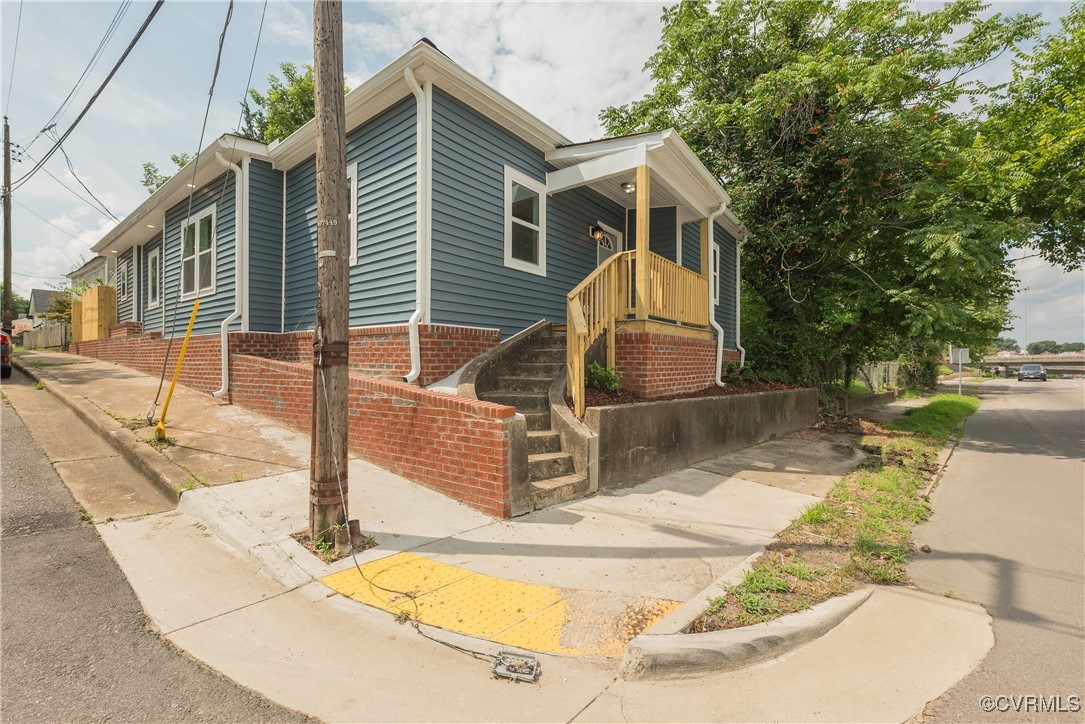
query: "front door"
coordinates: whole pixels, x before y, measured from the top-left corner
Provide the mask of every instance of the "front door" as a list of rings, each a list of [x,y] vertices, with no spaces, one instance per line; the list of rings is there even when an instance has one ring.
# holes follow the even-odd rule
[[[600,222],[597,222],[597,226],[601,227],[604,232],[603,238],[597,240],[597,266],[600,265],[616,253],[622,251],[623,235],[615,229]]]

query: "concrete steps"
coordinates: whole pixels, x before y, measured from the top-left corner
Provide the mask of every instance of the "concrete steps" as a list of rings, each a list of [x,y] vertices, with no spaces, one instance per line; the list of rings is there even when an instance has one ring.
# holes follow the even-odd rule
[[[572,456],[561,449],[560,435],[551,429],[551,417],[549,405],[549,388],[554,378],[564,372],[566,357],[565,331],[563,327],[548,335],[539,338],[527,353],[501,370],[496,378],[496,389],[480,394],[481,399],[515,407],[526,418],[528,431],[528,475],[532,490],[533,507],[537,509],[575,499],[587,494],[589,486],[586,477],[576,474]]]

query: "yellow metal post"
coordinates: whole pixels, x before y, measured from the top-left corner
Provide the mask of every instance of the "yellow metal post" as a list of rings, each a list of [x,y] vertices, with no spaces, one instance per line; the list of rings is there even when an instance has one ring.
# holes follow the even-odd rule
[[[167,438],[165,423],[169,405],[177,382],[189,340],[200,304],[200,300],[198,298],[194,304],[187,329],[179,355],[175,370],[160,419],[155,429],[155,437],[160,442],[165,442]]]

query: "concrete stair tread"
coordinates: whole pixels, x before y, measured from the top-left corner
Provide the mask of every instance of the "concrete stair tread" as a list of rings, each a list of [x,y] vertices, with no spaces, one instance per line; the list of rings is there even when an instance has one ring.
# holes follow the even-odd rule
[[[564,452],[556,452],[552,453],[542,453],[529,456],[529,462],[536,460],[540,461],[545,460],[556,460],[564,458],[571,458],[571,454]]]
[[[574,473],[532,482],[532,487],[551,490],[570,485],[576,485],[587,482],[587,478],[579,474]]]

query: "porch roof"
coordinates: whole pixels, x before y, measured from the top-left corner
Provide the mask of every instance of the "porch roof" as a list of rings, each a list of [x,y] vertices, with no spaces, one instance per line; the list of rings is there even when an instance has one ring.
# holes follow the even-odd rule
[[[651,206],[677,206],[683,222],[707,217],[722,205],[726,208],[719,218],[736,233],[743,227],[728,207],[731,200],[729,195],[674,129],[662,130],[558,147],[546,153],[546,160],[557,169],[547,173],[547,193],[553,194],[581,186],[588,186],[624,208],[636,208],[636,194],[623,190],[622,185],[634,181],[636,168],[647,164],[652,175]]]

